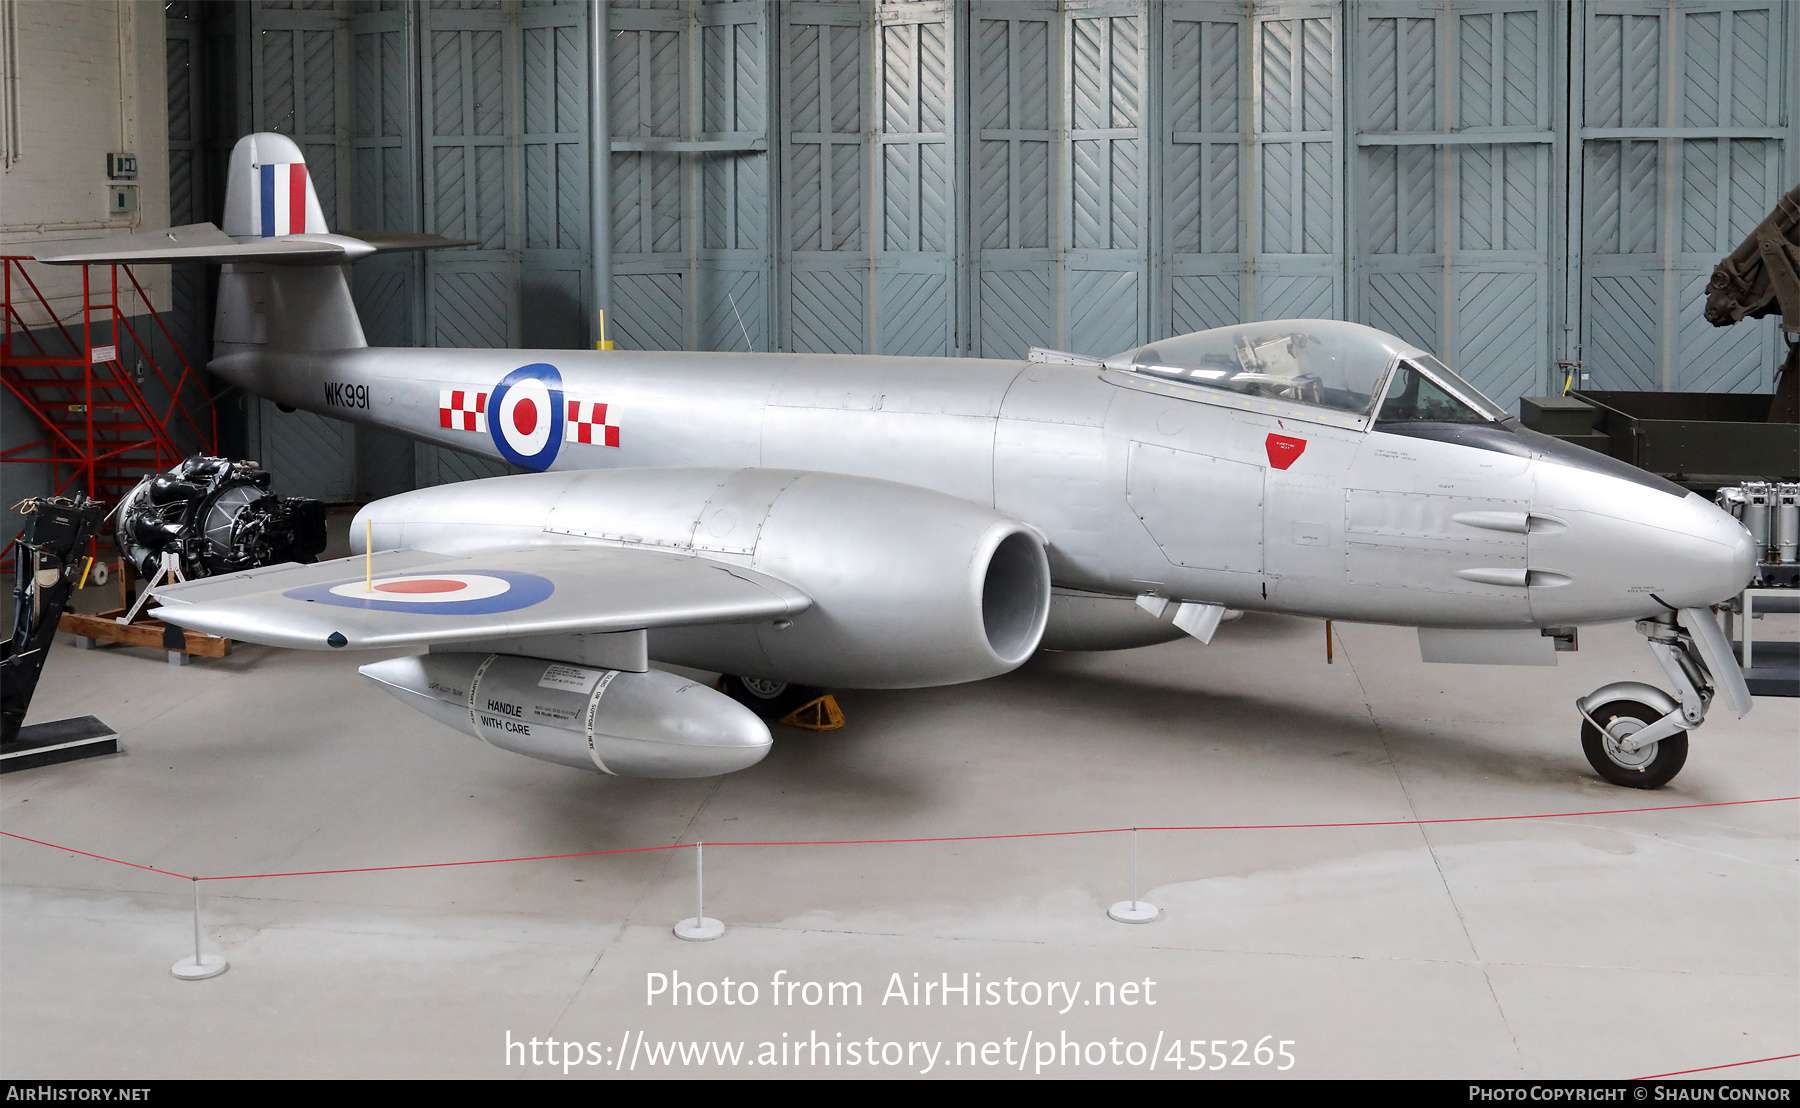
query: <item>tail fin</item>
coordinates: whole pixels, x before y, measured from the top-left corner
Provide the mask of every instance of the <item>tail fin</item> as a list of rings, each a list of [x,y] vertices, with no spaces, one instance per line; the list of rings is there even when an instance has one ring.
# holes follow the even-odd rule
[[[215,322],[215,357],[253,350],[310,350],[360,348],[367,345],[342,265],[293,267],[289,265],[227,264],[221,272]],[[229,160],[223,231],[232,238],[276,242],[294,235],[326,235],[330,233],[301,149],[289,136],[266,132],[243,136],[235,145]]]
[[[471,245],[468,240],[452,240],[435,234],[330,232],[300,147],[288,136],[267,132],[247,135],[236,143],[229,162],[223,230],[208,223],[75,243],[61,243],[35,254],[40,262],[70,265],[121,264],[222,263],[215,328],[215,357],[259,350],[305,351],[356,348],[367,345],[348,287],[344,265],[376,253]]]
[[[229,164],[223,229],[227,236],[277,238],[298,234],[325,234],[330,233],[300,147],[287,136],[274,133],[256,133],[241,138],[234,147]]]

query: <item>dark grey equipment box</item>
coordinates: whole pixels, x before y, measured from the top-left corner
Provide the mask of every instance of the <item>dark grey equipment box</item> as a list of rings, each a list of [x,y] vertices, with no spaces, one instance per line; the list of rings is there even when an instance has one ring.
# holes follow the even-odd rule
[[[1566,396],[1521,398],[1521,420],[1528,427],[1602,452],[1692,488],[1708,490],[1749,480],[1800,480],[1800,428],[1792,423],[1768,423],[1771,398],[1767,394],[1577,391]]]
[[[1598,414],[1593,405],[1573,396],[1521,397],[1520,404],[1520,418],[1526,427],[1603,454],[1611,454],[1611,437],[1595,428]]]

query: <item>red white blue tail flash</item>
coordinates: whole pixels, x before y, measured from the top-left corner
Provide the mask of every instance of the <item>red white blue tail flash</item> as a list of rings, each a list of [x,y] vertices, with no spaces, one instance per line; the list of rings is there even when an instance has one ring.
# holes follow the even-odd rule
[[[259,234],[263,237],[275,237],[303,233],[324,233],[327,229],[321,216],[315,218],[313,214],[320,211],[304,161],[275,164],[263,164],[256,167],[255,184]]]

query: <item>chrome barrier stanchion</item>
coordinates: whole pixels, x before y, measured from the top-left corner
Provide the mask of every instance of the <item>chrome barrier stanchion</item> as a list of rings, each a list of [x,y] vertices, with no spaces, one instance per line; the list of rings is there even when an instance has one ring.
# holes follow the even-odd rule
[[[689,941],[710,941],[724,935],[725,927],[721,921],[705,917],[703,901],[703,843],[696,842],[695,846],[696,856],[696,912],[694,917],[682,920],[675,925],[674,934],[679,938]]]
[[[201,929],[199,911],[198,877],[190,879],[193,886],[193,926],[194,952],[191,958],[182,958],[171,967],[172,975],[183,980],[201,980],[221,975],[228,967],[227,961],[220,955],[203,955],[201,948]]]
[[[1109,917],[1117,922],[1136,924],[1148,923],[1158,918],[1160,911],[1157,907],[1138,898],[1138,828],[1134,827],[1132,831],[1131,862],[1131,899],[1114,903],[1108,910]]]

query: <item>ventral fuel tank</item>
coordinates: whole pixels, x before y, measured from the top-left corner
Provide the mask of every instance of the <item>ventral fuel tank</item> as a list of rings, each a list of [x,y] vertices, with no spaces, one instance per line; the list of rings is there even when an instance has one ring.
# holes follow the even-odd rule
[[[768,728],[753,712],[711,688],[663,671],[631,672],[587,667],[512,655],[469,653],[428,653],[364,665],[359,671],[415,710],[499,748],[564,765],[621,776],[656,778],[685,778],[721,775],[746,768],[763,759],[773,743]]]

